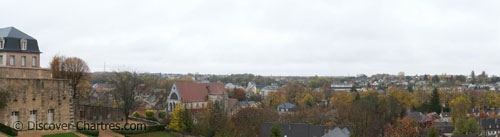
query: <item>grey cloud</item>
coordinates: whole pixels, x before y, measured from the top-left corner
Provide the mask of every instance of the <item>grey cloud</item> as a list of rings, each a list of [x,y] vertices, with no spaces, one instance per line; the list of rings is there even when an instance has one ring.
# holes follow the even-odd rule
[[[203,1],[199,0],[187,1],[93,1],[65,1],[61,0],[43,1],[5,1],[0,11],[1,26],[15,26],[38,39],[42,52],[42,65],[47,66],[52,55],[59,54],[81,57],[87,61],[93,71],[103,71],[104,62],[109,66],[129,66],[142,71],[172,73],[187,73],[191,72],[224,74],[237,73],[253,73],[265,75],[347,75],[385,73],[396,73],[403,70],[408,74],[467,74],[472,70],[480,71],[484,70],[493,74],[500,74],[499,56],[500,10],[500,2],[492,0],[481,1],[451,0],[438,1],[430,0],[416,1],[384,0],[380,1],[362,0],[307,1],[299,0],[279,0],[275,1],[261,0],[236,1],[228,0]],[[20,12],[19,7],[25,7]]]

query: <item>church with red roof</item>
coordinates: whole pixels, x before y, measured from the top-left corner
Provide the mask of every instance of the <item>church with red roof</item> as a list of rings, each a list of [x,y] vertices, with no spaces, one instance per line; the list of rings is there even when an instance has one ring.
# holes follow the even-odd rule
[[[223,83],[197,83],[181,82],[177,82],[173,84],[173,85],[170,93],[167,100],[167,111],[172,112],[177,105],[182,103],[182,107],[186,109],[202,109],[206,107],[209,101],[216,102],[214,101],[222,102],[225,106],[227,103],[228,97],[226,93],[225,88]]]

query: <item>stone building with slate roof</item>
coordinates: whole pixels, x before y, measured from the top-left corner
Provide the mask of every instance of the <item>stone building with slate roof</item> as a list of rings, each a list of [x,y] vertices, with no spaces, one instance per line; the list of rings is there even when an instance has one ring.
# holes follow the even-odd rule
[[[0,109],[0,123],[19,129],[26,130],[33,122],[44,123],[68,123],[74,121],[72,110],[71,93],[69,80],[59,79],[53,79],[52,74],[50,69],[40,67],[40,53],[37,40],[23,32],[13,27],[0,28],[0,89],[9,93],[8,103],[5,108]],[[21,122],[22,126],[14,127],[17,121]]]
[[[9,27],[5,28],[0,28],[0,66],[14,67],[35,68],[40,68],[40,53],[41,53],[39,49],[37,40],[32,37],[13,27]]]

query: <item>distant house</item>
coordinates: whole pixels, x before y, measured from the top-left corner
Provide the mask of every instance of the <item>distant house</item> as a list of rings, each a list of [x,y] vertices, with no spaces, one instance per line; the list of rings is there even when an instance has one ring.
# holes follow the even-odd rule
[[[267,97],[269,93],[274,92],[276,92],[279,87],[279,86],[272,84],[274,85],[268,86],[266,86],[261,89],[261,92],[263,93],[261,93],[265,99]]]
[[[481,118],[479,121],[481,126],[483,130],[482,135],[489,136],[494,136],[500,134],[500,118]]]
[[[256,93],[257,91],[257,86],[255,82],[249,82],[246,89],[247,92],[251,92]]]
[[[201,109],[206,107],[208,102],[210,101],[214,102],[218,101],[219,102],[223,102],[223,104],[226,104],[228,99],[223,83],[196,83],[181,82],[177,83],[174,83],[172,87],[171,91],[167,99],[167,111],[172,112],[178,104],[182,103],[184,108],[189,109]]]
[[[453,130],[454,132],[455,127],[449,122],[434,122],[432,126],[432,128],[435,128],[437,132],[440,136],[451,137],[452,135]]]
[[[239,104],[240,104],[240,108],[244,108],[251,107],[255,108],[261,105],[261,104],[260,102],[250,101],[240,101]]]
[[[278,125],[280,128],[282,132],[284,137],[321,137],[327,133],[328,131],[328,127],[326,126],[316,126],[303,123],[279,123]],[[270,130],[274,123],[264,123],[261,127],[258,137],[269,137],[270,135]]]
[[[443,122],[451,122],[451,117],[449,112],[442,112],[440,115],[440,120],[438,121]]]
[[[350,132],[348,128],[346,127],[335,127],[334,129],[330,131],[326,134],[321,137],[350,137]]]
[[[226,88],[224,89],[227,89],[231,91],[238,88],[242,88],[242,89],[244,88],[238,85],[235,85],[231,83],[227,83],[224,87]]]
[[[435,112],[426,114],[424,114],[420,112],[409,112],[405,117],[405,119],[408,119],[416,121],[423,125],[428,127],[432,125],[433,121],[434,121],[440,118],[439,117]]]
[[[290,103],[282,103],[284,104],[280,104],[277,108],[278,112],[282,113],[287,112],[292,112],[294,111],[295,105]]]

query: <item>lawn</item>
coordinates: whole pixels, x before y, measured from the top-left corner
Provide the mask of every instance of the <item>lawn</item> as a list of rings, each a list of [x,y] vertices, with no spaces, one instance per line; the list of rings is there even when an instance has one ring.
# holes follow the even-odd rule
[[[69,132],[67,133],[61,133],[57,134],[45,135],[42,137],[80,137],[76,135],[73,133]]]
[[[8,137],[13,137],[9,135],[0,131],[0,134]]]
[[[130,137],[175,137],[171,135],[166,132],[161,131],[157,131],[157,132],[144,133],[142,134],[130,135]]]

